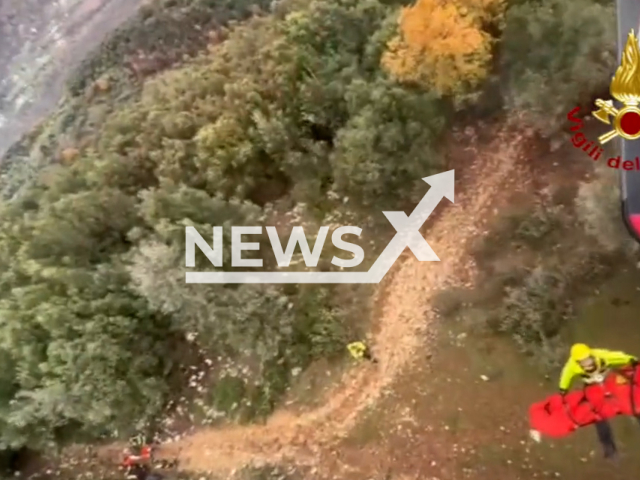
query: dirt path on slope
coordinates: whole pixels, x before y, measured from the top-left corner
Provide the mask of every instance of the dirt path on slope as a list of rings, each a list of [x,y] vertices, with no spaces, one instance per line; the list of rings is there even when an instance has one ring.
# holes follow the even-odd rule
[[[431,295],[444,288],[456,285],[471,285],[476,267],[466,252],[468,242],[483,233],[483,226],[494,213],[495,206],[523,181],[522,172],[518,166],[523,142],[515,141],[511,133],[506,132],[496,136],[495,140],[480,153],[474,145],[464,149],[463,155],[472,161],[464,161],[464,170],[456,169],[455,205],[444,199],[438,210],[444,209],[426,233],[426,238],[442,262],[420,262],[409,252],[397,263],[385,288],[379,290],[381,307],[373,347],[379,359],[379,365],[365,365],[346,373],[339,385],[329,394],[323,406],[299,416],[285,410],[278,411],[263,425],[235,426],[220,428],[205,428],[175,442],[162,445],[157,455],[162,458],[178,458],[182,469],[200,472],[225,473],[241,467],[251,461],[265,462],[290,461],[300,465],[314,466],[322,453],[349,434],[361,413],[390,391],[397,376],[410,369],[415,362],[424,362],[435,332],[432,325],[437,316],[429,305]],[[113,454],[120,450],[112,446],[108,453]]]

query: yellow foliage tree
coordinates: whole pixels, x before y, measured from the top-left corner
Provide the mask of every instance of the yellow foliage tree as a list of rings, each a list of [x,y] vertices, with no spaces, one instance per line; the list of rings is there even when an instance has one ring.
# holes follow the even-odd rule
[[[499,22],[504,11],[505,0],[418,0],[413,6],[403,8],[399,20],[399,35],[390,41],[382,58],[383,67],[398,80],[415,82],[444,94],[461,94],[476,85],[486,77],[491,59],[492,37],[482,29],[484,25]]]

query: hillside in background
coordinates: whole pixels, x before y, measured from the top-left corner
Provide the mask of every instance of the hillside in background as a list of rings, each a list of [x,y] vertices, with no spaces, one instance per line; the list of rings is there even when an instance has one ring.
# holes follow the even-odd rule
[[[40,0],[5,0],[0,5],[0,79],[0,154],[4,154],[7,149],[46,115],[52,111],[62,96],[65,83],[82,58],[98,47],[105,37],[137,11],[140,2],[136,0],[70,0],[66,1]]]
[[[569,456],[531,450],[507,424],[524,430],[526,406],[556,385],[544,383],[545,375],[555,378],[572,339],[603,331],[610,306],[594,292],[610,291],[624,269],[626,284],[640,286],[629,266],[636,263],[637,250],[619,222],[616,183],[610,172],[576,154],[567,137],[566,112],[606,92],[615,63],[615,18],[612,4],[595,0],[420,0],[410,5],[390,0],[165,0],[136,6],[111,3],[15,4],[6,17],[4,114],[19,140],[6,149],[0,168],[0,442],[6,454],[40,455],[57,477],[113,475],[121,440],[140,430],[165,442],[158,455],[178,458],[182,469],[224,479],[237,472],[246,479],[305,478],[370,478],[393,471],[397,479],[432,477],[517,478],[515,472],[572,472],[587,443],[568,441]],[[282,242],[298,224],[309,234],[323,225],[360,225],[367,267],[395,233],[381,211],[410,210],[425,193],[423,177],[453,168],[456,172],[456,204],[441,207],[425,235],[443,261],[434,265],[403,256],[381,285],[188,285],[184,283],[184,225],[193,225],[207,239],[215,225],[278,225]],[[344,346],[355,338],[367,338],[380,362],[376,365],[351,365]],[[574,327],[591,301],[605,311],[602,320],[588,315],[589,333]],[[463,400],[465,388],[487,377],[476,408]],[[332,271],[334,250],[326,244],[315,270]],[[93,450],[79,466],[71,460],[79,445]],[[275,258],[265,255],[264,270],[279,269]],[[263,253],[269,251],[269,236],[256,236]],[[306,268],[297,249],[290,268]],[[504,388],[523,393],[519,399],[499,394]],[[83,54],[117,25],[98,48]],[[494,352],[512,360],[508,371]],[[198,268],[214,268],[200,254]],[[609,304],[636,306],[624,297]],[[227,251],[221,269],[231,269]],[[630,336],[610,336],[612,345]],[[585,467],[582,479],[598,473]]]

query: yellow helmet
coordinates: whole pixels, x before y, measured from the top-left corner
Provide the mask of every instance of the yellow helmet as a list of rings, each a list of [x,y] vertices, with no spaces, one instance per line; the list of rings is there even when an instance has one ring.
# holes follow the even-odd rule
[[[579,362],[584,360],[591,356],[591,351],[590,347],[585,344],[575,344],[571,347],[571,351],[570,355],[572,360],[576,362]]]

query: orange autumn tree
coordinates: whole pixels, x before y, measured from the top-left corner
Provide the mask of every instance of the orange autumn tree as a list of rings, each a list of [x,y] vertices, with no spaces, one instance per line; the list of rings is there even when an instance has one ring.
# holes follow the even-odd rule
[[[445,95],[456,95],[464,93],[480,83],[487,75],[491,58],[492,37],[482,28],[486,25],[499,23],[504,11],[505,0],[419,0],[412,6],[403,8],[399,20],[399,35],[390,41],[382,58],[382,63],[385,70],[400,81],[415,82]]]

